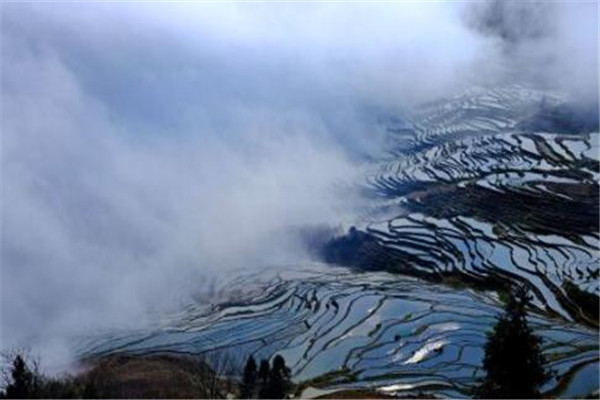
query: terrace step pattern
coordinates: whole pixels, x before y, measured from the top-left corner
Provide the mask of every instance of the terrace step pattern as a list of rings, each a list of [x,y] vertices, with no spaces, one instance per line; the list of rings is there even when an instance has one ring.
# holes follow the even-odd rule
[[[589,293],[599,295],[599,174],[600,170],[598,132],[556,133],[532,130],[530,121],[541,108],[561,107],[560,99],[518,87],[492,91],[475,91],[431,105],[397,124],[402,128],[389,128],[390,142],[397,145],[388,157],[372,166],[367,175],[367,190],[380,201],[385,211],[380,218],[374,213],[364,218],[360,227],[377,240],[375,263],[382,264],[382,253],[385,265],[363,265],[370,269],[411,270],[434,274],[457,272],[475,278],[484,277],[528,283],[536,295],[538,304],[570,321],[574,315],[586,319],[568,299],[563,287],[566,281]]]
[[[452,288],[410,277],[399,279],[393,274],[382,272],[358,274],[343,268],[315,264],[303,266],[301,270],[274,268],[252,273],[239,273],[234,281],[222,283],[228,290],[245,294],[234,302],[215,305],[210,309],[192,305],[182,314],[177,315],[157,329],[88,339],[81,342],[81,356],[95,357],[114,353],[200,355],[222,352],[228,354],[241,365],[249,354],[260,360],[280,353],[291,368],[295,382],[307,382],[322,377],[311,385],[330,390],[355,389],[371,389],[406,395],[424,393],[462,398],[467,397],[476,379],[482,376],[481,365],[486,336],[502,309],[502,303],[494,293]],[[587,393],[585,388],[568,384],[576,377],[597,388],[598,341],[597,331],[591,328],[583,328],[543,314],[532,313],[529,317],[530,324],[543,339],[543,349],[549,365],[557,374],[543,389],[547,392],[560,389],[559,395],[571,396]]]

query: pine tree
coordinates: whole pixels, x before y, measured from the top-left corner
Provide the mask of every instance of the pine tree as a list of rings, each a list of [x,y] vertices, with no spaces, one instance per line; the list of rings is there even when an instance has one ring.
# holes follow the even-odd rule
[[[545,360],[540,348],[541,339],[533,333],[526,320],[526,308],[531,299],[528,295],[526,289],[520,288],[508,300],[504,314],[500,316],[485,346],[485,353],[483,364],[486,375],[479,387],[474,391],[476,396],[482,398],[516,398],[527,399],[540,397],[539,387],[551,377],[544,369]]]
[[[240,386],[241,398],[248,399],[253,398],[256,382],[257,376],[257,366],[254,359],[251,355],[247,361],[244,371],[243,376],[242,383]]]
[[[258,373],[258,377],[263,382],[261,383],[266,384],[268,380],[270,372],[270,368],[269,363],[266,359],[261,360],[261,361]]]
[[[265,397],[263,398],[276,399],[285,399],[291,387],[290,375],[291,375],[290,369],[285,365],[285,361],[283,357],[279,355],[274,357],[271,370],[269,376],[269,380],[264,393]]]
[[[35,373],[31,369],[21,355],[17,355],[13,361],[10,373],[11,380],[6,388],[6,398],[23,399],[36,397],[39,383]]]

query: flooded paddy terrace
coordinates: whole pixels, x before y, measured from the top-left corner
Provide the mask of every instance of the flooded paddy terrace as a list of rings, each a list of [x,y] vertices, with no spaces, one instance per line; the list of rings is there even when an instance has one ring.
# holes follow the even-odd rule
[[[598,336],[599,254],[598,198],[599,169],[598,129],[558,97],[516,86],[493,90],[473,90],[426,106],[401,118],[382,119],[388,133],[388,153],[367,166],[362,189],[371,204],[352,224],[352,230],[325,243],[319,253],[325,262],[241,272],[220,283],[220,290],[231,294],[228,301],[213,305],[193,304],[152,331],[121,332],[83,341],[79,350],[83,358],[121,352],[142,354],[161,353],[196,355],[223,351],[242,362],[250,353],[259,358],[282,354],[291,368],[294,381],[307,390],[304,395],[316,395],[342,389],[372,389],[391,394],[429,394],[465,398],[480,375],[485,339],[503,306],[502,297],[513,285],[528,285],[535,299],[528,320],[543,340],[543,350],[555,377],[542,388],[547,395],[566,397],[584,396],[598,390],[599,356]]]

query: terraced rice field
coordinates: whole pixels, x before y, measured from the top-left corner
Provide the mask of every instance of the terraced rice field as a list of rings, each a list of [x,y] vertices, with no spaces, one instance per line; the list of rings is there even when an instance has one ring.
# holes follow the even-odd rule
[[[221,350],[242,361],[249,353],[258,358],[281,354],[291,366],[295,383],[304,383],[306,396],[353,388],[368,388],[394,394],[424,393],[465,398],[479,375],[486,335],[503,305],[500,292],[511,285],[528,285],[536,298],[528,320],[543,339],[544,353],[555,376],[543,389],[547,395],[570,397],[587,395],[598,389],[599,357],[597,308],[600,239],[598,230],[599,157],[598,130],[583,129],[560,98],[517,86],[493,90],[475,90],[430,104],[401,118],[384,119],[388,133],[389,153],[367,166],[362,191],[371,199],[369,207],[351,223],[356,228],[325,245],[325,259],[351,268],[320,263],[264,269],[257,272],[242,272],[222,283],[220,290],[230,294],[230,301],[210,306],[194,304],[152,331],[121,333],[83,341],[80,354],[85,357],[117,352],[199,354]]]
[[[153,332],[133,332],[85,343],[85,355],[102,355],[116,352],[200,355],[216,351],[225,351],[233,358],[254,354],[257,358],[268,357],[275,353],[282,354],[291,368],[296,382],[318,379],[311,385],[326,391],[353,388],[375,388],[390,392],[428,392],[456,397],[466,396],[475,378],[481,375],[480,367],[486,334],[503,305],[493,293],[452,288],[445,285],[426,283],[418,279],[381,272],[357,273],[327,265],[310,265],[298,271],[270,269],[222,283],[223,288],[239,295],[234,302],[206,309],[199,306],[190,308]],[[540,314],[531,314],[530,322],[544,339],[544,351],[550,361],[550,367],[560,374],[544,389],[549,390],[557,387],[562,377],[573,371],[580,384],[568,384],[576,380],[568,376],[562,382],[564,396],[582,395],[598,387],[598,332],[592,328],[586,328]]]
[[[392,136],[404,153],[376,165],[368,180],[372,188],[384,199],[396,202],[398,214],[364,224],[364,229],[375,237],[387,254],[402,260],[402,267],[432,273],[458,272],[471,278],[504,280],[527,282],[536,293],[540,306],[569,320],[574,316],[596,326],[598,321],[591,320],[566,299],[563,286],[567,281],[587,292],[598,295],[599,251],[598,220],[599,188],[598,132],[555,133],[535,130],[530,121],[536,117],[523,112],[540,113],[539,103],[545,108],[560,107],[560,100],[520,88],[502,90],[470,93],[436,106],[415,118],[406,144],[406,129]]]

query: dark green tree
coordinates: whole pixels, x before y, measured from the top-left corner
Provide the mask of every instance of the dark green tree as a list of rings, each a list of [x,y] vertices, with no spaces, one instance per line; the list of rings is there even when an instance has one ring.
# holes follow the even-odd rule
[[[7,398],[19,399],[34,398],[38,397],[38,387],[39,385],[37,373],[35,366],[33,371],[21,355],[16,355],[10,368],[10,378],[5,390],[4,396]]]
[[[254,358],[250,355],[245,366],[241,384],[240,387],[241,398],[248,399],[253,398],[256,382],[257,376],[257,366]]]
[[[283,357],[279,355],[274,357],[270,371],[267,384],[261,389],[260,397],[270,399],[282,399],[287,397],[287,393],[291,390],[291,382],[290,378],[291,374],[290,369],[285,365],[285,361]]]
[[[262,359],[260,365],[258,372],[258,378],[263,382],[261,383],[266,384],[269,378],[270,370],[270,368],[268,360]]]
[[[531,299],[525,288],[519,288],[509,297],[504,314],[499,317],[486,343],[483,364],[486,375],[475,390],[475,396],[482,398],[509,399],[514,398],[527,399],[540,397],[539,388],[552,376],[544,370],[545,360],[540,347],[541,339],[533,333],[526,320],[526,308]]]

